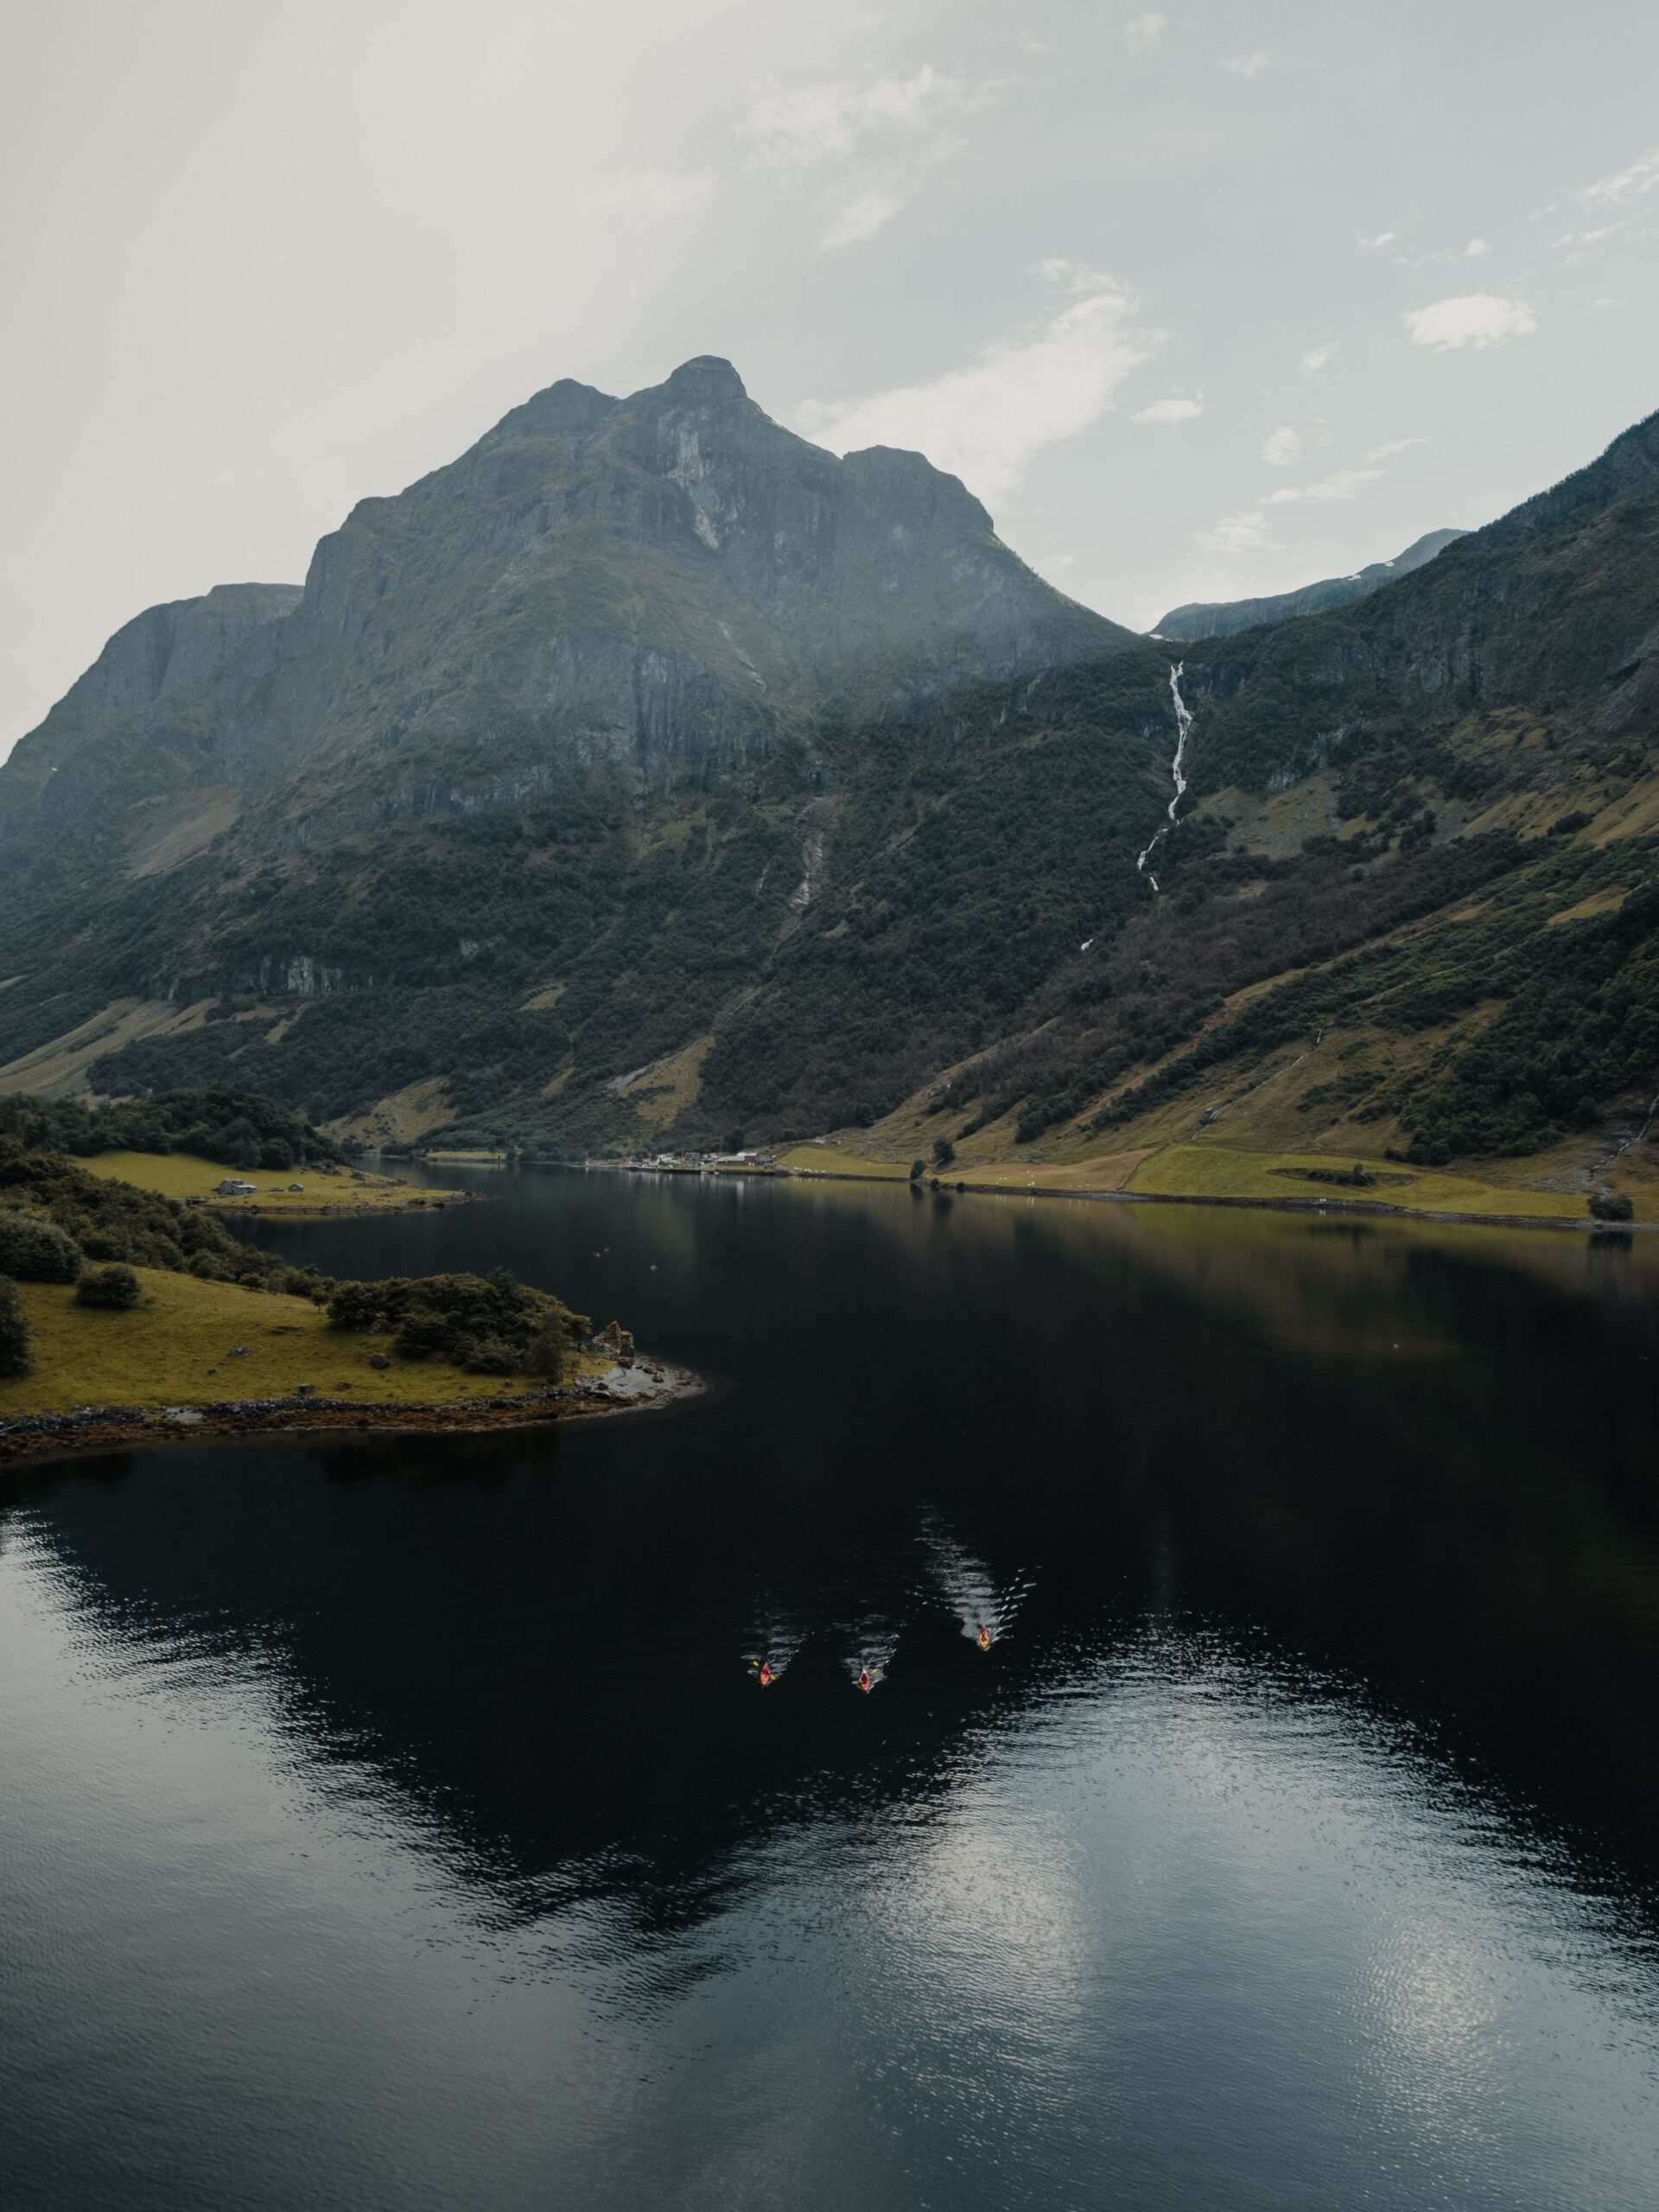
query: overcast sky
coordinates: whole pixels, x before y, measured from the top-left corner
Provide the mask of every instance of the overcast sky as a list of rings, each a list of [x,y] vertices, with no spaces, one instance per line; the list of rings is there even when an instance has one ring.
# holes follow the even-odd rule
[[[1274,591],[1391,555],[1427,528],[1479,524],[1587,459],[1659,399],[1659,7],[1626,0],[1173,0],[1156,11],[1090,0],[0,0],[0,276],[7,310],[1,754],[140,607],[232,580],[302,580],[314,541],[364,494],[390,493],[453,455],[529,392],[567,373],[623,393],[700,352],[728,355],[767,411],[828,445],[914,444],[985,499],[1005,538],[1067,592],[1139,627],[1179,601]]]

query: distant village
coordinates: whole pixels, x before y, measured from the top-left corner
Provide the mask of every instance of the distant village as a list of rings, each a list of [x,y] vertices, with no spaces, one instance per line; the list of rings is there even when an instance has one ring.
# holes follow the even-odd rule
[[[777,1174],[787,1173],[772,1154],[750,1149],[721,1154],[698,1152],[644,1154],[632,1154],[622,1163],[629,1171],[670,1173],[697,1173],[738,1171]]]

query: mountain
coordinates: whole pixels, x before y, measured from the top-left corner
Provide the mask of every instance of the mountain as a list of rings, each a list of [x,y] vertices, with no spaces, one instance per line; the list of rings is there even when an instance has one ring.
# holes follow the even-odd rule
[[[1135,915],[1104,954],[1092,984],[1057,976],[1020,1039],[951,1076],[944,1095],[989,1127],[1079,1151],[1204,1141],[1406,1154],[1420,1161],[1520,1158],[1575,1186],[1652,1125],[1647,1108],[1659,1085],[1659,415],[1625,432],[1598,461],[1378,593],[1338,609],[1203,643],[1185,659],[1190,811],[1158,855],[1162,896]]]
[[[1168,611],[1154,627],[1152,635],[1178,643],[1235,634],[1240,631],[1330,609],[1363,597],[1423,566],[1466,532],[1451,529],[1432,531],[1420,537],[1393,560],[1373,563],[1349,575],[1322,580],[1292,591],[1255,599],[1216,603],[1188,603]]]
[[[266,812],[252,840],[273,843],[523,795],[558,768],[606,761],[651,791],[767,756],[813,729],[826,710],[869,715],[932,694],[942,681],[992,676],[1102,648],[1124,633],[1050,588],[1000,543],[978,501],[919,455],[877,448],[838,460],[769,421],[726,362],[702,358],[624,401],[564,380],[515,410],[466,454],[393,499],[366,499],[316,550],[303,590],[241,586],[138,617],[14,755],[0,786],[0,839],[132,842],[131,801],[207,790]]]
[[[821,1073],[779,1093],[810,1125],[842,1081],[893,1098],[942,1051],[998,1021],[1077,925],[1099,849],[1154,816],[1161,661],[1135,636],[1058,594],[1001,543],[979,502],[920,456],[879,448],[837,459],[771,422],[726,363],[704,358],[621,401],[568,381],[537,394],[455,461],[391,499],[366,499],[319,546],[299,596],[207,595],[247,606],[242,630],[223,624],[175,685],[130,673],[142,640],[202,619],[199,608],[143,615],[0,770],[0,1042],[17,1081],[77,1084],[99,1058],[161,1030],[168,1049],[99,1069],[98,1083],[141,1081],[158,1054],[203,1067],[230,1064],[276,1096],[340,1116],[427,1084],[395,1125],[485,1106],[588,1135],[635,1116],[608,1087],[673,1050],[701,1054],[745,1009],[831,882],[886,869],[895,839],[927,858],[952,842],[925,823],[963,776],[1033,785],[1052,699],[1082,753],[1076,703],[1041,687],[1058,672],[1127,658],[1135,671],[1122,740],[1079,772],[1096,787],[1141,774],[1140,807],[1069,824],[1080,890],[1014,929],[1007,988],[968,990],[891,1041],[814,1039]],[[969,810],[966,852],[939,865],[976,870],[984,818]]]
[[[1065,601],[1003,547],[972,494],[913,454],[826,454],[767,420],[725,363],[702,359],[627,399],[556,384],[398,499],[365,501],[318,549],[302,594],[249,586],[138,618],[0,773],[0,1084],[69,1093],[234,1086],[370,1137],[489,1136],[563,1150],[846,1130],[901,1160],[946,1135],[964,1164],[1121,1162],[1244,1149],[1489,1162],[1488,1173],[1584,1180],[1615,1155],[1630,1165],[1659,1065],[1659,416],[1637,425],[1578,475],[1348,604],[1188,645],[1177,680],[1168,650]],[[1168,822],[1179,705],[1191,717],[1176,822]]]

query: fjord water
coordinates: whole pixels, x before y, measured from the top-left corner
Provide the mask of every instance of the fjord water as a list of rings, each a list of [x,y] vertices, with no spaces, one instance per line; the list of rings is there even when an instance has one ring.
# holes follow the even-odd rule
[[[1645,1242],[1301,1217],[531,1170],[477,1176],[489,1204],[407,1219],[266,1231],[336,1274],[509,1264],[712,1378],[702,1402],[553,1434],[189,1446],[35,1469],[0,1491],[0,2197],[20,2212],[403,2208],[1149,2208],[1151,2212],[1651,2208],[1659,2176],[1659,1798],[1651,1725],[1659,1677],[1659,1257]]]

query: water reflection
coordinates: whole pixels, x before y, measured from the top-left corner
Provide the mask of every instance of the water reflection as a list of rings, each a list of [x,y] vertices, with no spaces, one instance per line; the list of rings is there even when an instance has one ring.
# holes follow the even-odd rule
[[[322,2128],[358,2203],[541,2202],[542,2154],[583,2204],[1027,2205],[1099,2201],[1104,2175],[1131,2206],[1629,2205],[1659,2142],[1654,1770],[1645,1745],[1659,1667],[1659,1513],[1651,1481],[1656,1285],[1649,1256],[1494,1234],[963,1201],[944,1216],[901,1193],[637,1187],[613,1179],[520,1178],[511,1203],[365,1228],[364,1269],[406,1228],[433,1266],[502,1257],[730,1385],[701,1408],[557,1435],[180,1448],[29,1475],[0,1518],[0,1582],[54,1657],[33,1675],[0,1599],[0,1758],[34,1783],[0,1813],[30,1915],[51,1919],[45,1842],[115,1920],[168,1872],[140,1865],[154,1835],[197,1869],[193,1904],[133,1993],[105,1993],[123,2035],[191,2050],[193,1990],[231,2009],[251,2069],[296,2068],[303,2036],[401,2082],[409,2142],[382,2196]],[[25,1975],[31,2011],[0,1993],[0,2029],[50,2026],[89,2136],[116,2077],[88,2056],[86,2019]],[[237,1760],[269,1745],[273,1802],[312,1808],[291,1907]],[[338,1864],[341,1942],[369,1947],[372,2019],[337,1985],[311,1921]],[[147,2164],[139,2203],[281,2202],[234,2161],[178,2194]],[[327,1224],[293,1240],[338,1272],[350,1237]],[[108,1702],[95,1757],[54,1764]],[[207,1766],[152,1763],[175,1729]],[[511,2010],[518,2041],[493,2041],[478,2008]],[[522,2094],[500,2112],[480,2052]],[[199,2154],[164,2127],[173,2179]]]

